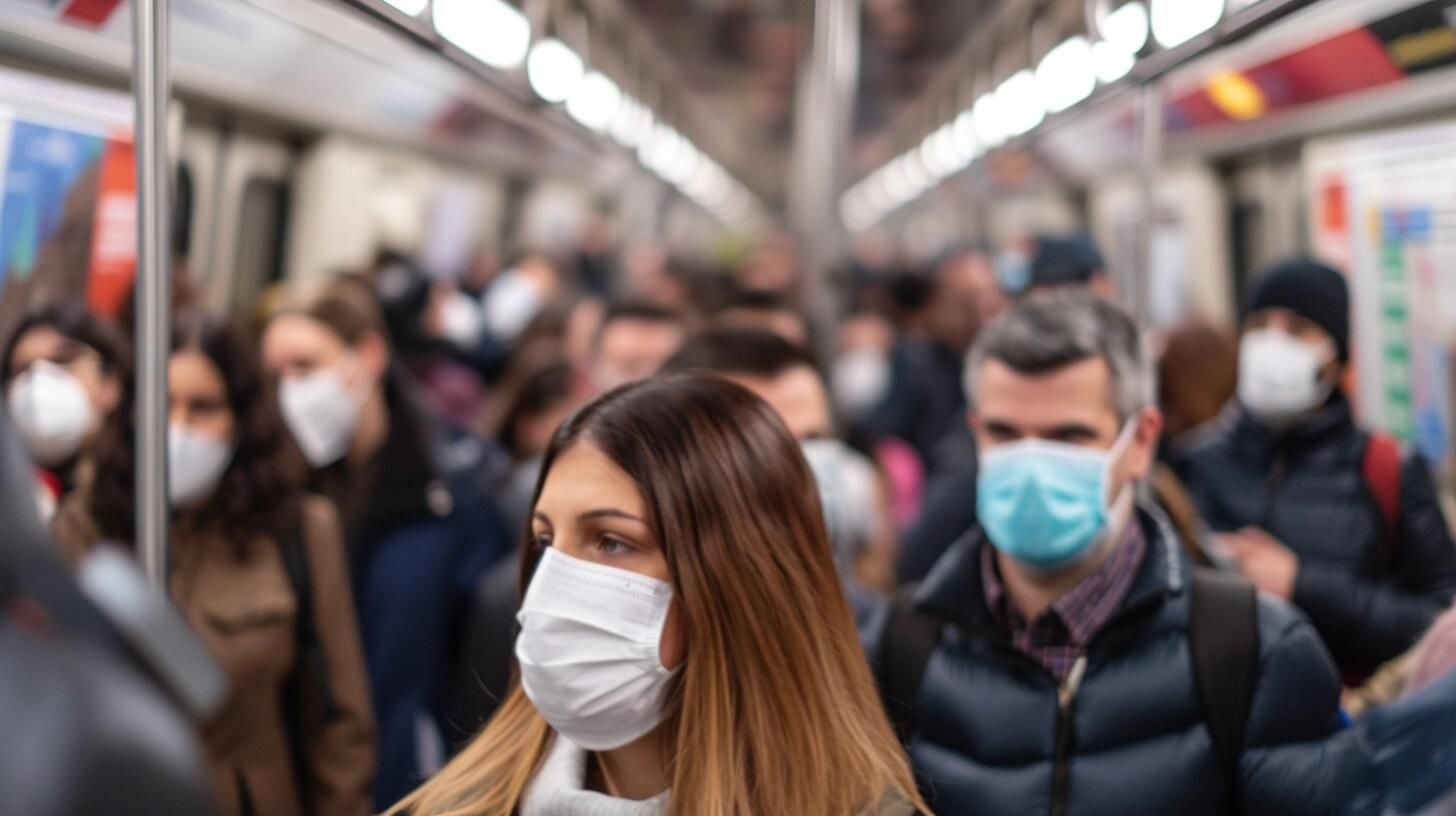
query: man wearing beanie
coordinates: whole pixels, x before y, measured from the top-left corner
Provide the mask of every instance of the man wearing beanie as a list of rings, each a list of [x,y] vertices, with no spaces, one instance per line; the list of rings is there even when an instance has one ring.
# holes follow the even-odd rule
[[[1393,439],[1357,428],[1350,404],[1338,385],[1349,363],[1350,320],[1348,287],[1341,273],[1312,259],[1298,258],[1275,265],[1257,282],[1243,317],[1237,396],[1216,431],[1182,457],[1180,472],[1230,561],[1263,591],[1291,600],[1309,616],[1350,683],[1410,648],[1456,594],[1456,551],[1438,505],[1427,464],[1416,455],[1403,459]]]

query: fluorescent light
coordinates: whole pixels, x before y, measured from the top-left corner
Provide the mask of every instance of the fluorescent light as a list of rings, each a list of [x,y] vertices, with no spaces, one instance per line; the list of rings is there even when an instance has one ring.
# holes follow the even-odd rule
[[[1136,57],[1107,42],[1097,42],[1092,47],[1093,68],[1098,80],[1105,84],[1113,83],[1127,75],[1132,69],[1136,62]]]
[[[1007,136],[1003,121],[998,109],[997,99],[994,92],[987,92],[977,99],[972,109],[975,134],[980,145],[987,149],[995,148],[1004,142]]]
[[[1172,48],[1188,41],[1214,27],[1221,18],[1224,10],[1224,0],[1152,0],[1151,17],[1151,30],[1154,37],[1163,48]]]
[[[566,101],[582,82],[584,75],[584,63],[579,55],[559,39],[547,38],[536,43],[530,50],[527,60],[527,77],[534,92],[546,102],[554,104]]]
[[[967,109],[959,114],[954,121],[952,128],[955,147],[958,155],[958,166],[963,169],[976,159],[980,152],[980,145],[977,135],[974,116],[971,110]]]
[[[1149,35],[1149,21],[1147,8],[1141,0],[1134,0],[1110,12],[1101,22],[1099,30],[1102,39],[1126,53],[1135,56],[1146,46]]]
[[[1057,113],[1068,109],[1090,96],[1096,86],[1091,45],[1085,37],[1078,35],[1068,39],[1048,52],[1038,65],[1035,74],[1035,78],[1043,104],[1047,111]]]
[[[629,95],[623,94],[615,114],[609,126],[610,135],[620,145],[629,149],[636,146],[642,135],[642,125],[647,114],[646,109]]]
[[[1022,69],[1003,82],[995,92],[995,109],[1003,130],[1007,136],[1018,136],[1028,133],[1041,123],[1045,115],[1034,75],[1030,69]]]
[[[578,123],[594,131],[601,132],[607,129],[613,122],[622,102],[622,95],[618,86],[607,76],[597,71],[592,71],[586,74],[566,103],[565,110]]]
[[[422,12],[428,3],[428,0],[383,0],[386,4],[409,16],[415,16]]]
[[[432,15],[435,28],[442,37],[472,56],[490,66],[504,70],[515,68],[524,60],[530,46],[531,30],[529,21],[522,13],[502,0],[435,0]]]

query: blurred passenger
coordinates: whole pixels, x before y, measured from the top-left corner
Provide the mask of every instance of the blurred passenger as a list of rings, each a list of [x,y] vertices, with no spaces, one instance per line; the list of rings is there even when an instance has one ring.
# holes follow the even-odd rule
[[[338,514],[330,501],[302,493],[302,476],[251,349],[231,330],[202,316],[182,316],[174,325],[168,371],[169,411],[168,459],[171,524],[170,595],[230,680],[230,693],[221,710],[202,728],[220,814],[328,814],[361,816],[371,812],[370,784],[374,768],[373,723]],[[133,395],[130,385],[97,447],[95,476],[66,501],[54,523],[55,539],[68,560],[78,563],[91,548],[110,545],[133,548],[135,516]]]
[[[262,341],[267,370],[278,379],[283,418],[313,470],[313,485],[337,502],[343,514],[353,582],[380,739],[380,764],[374,794],[380,808],[398,799],[441,764],[445,748],[438,713],[457,648],[460,624],[477,580],[506,547],[496,510],[482,493],[485,463],[480,441],[438,425],[410,396],[391,367],[391,351],[383,318],[369,288],[356,280],[338,279],[270,319]]]
[[[1220,413],[1234,396],[1238,377],[1238,340],[1231,331],[1204,319],[1193,319],[1171,330],[1166,336],[1158,366],[1159,403],[1165,415],[1165,450],[1159,452],[1166,458],[1176,460],[1179,451],[1204,432],[1211,432]]]
[[[749,290],[732,295],[713,317],[712,324],[719,328],[752,329],[771,332],[802,348],[811,348],[812,333],[807,316],[784,296],[773,292]]]
[[[484,335],[484,320],[480,309],[450,287],[432,280],[422,268],[408,258],[390,253],[381,256],[373,272],[373,285],[382,309],[398,366],[410,379],[431,410],[462,427],[471,425],[481,411],[485,395],[481,371],[464,363],[463,357],[479,349]]]
[[[652,242],[639,242],[628,247],[623,259],[622,278],[617,287],[616,295],[619,299],[636,302],[646,302],[684,314],[691,304],[689,287],[680,270],[671,265],[661,247]]]
[[[738,271],[737,282],[741,290],[774,294],[787,297],[797,297],[802,282],[798,250],[794,239],[786,233],[779,232],[762,239]]]
[[[1204,517],[1240,570],[1265,592],[1294,601],[1309,617],[1352,682],[1411,647],[1456,593],[1456,552],[1436,499],[1427,465],[1418,455],[1403,459],[1394,439],[1360,430],[1338,384],[1349,362],[1349,294],[1341,273],[1310,259],[1299,258],[1274,266],[1256,285],[1245,312],[1240,352],[1237,400],[1218,431],[1187,454],[1181,471]]]
[[[526,255],[516,264],[498,274],[482,297],[482,304],[485,330],[499,342],[509,344],[516,341],[541,311],[564,294],[564,284],[554,263],[544,255]]]
[[[852,423],[862,418],[885,398],[890,384],[890,358],[895,342],[894,328],[884,317],[873,312],[861,312],[847,316],[840,327],[837,353],[830,376],[835,407],[846,420]]]
[[[1317,636],[1293,609],[1239,581],[1189,571],[1161,514],[1140,507],[1135,496],[1153,463],[1162,417],[1151,403],[1153,372],[1134,322],[1115,307],[1084,291],[1028,298],[990,326],[978,341],[965,369],[982,464],[975,496],[981,523],[956,543],[915,592],[900,597],[869,638],[884,692],[919,774],[933,782],[933,807],[942,813],[1336,813],[1346,803],[1364,768],[1358,740],[1329,747],[1318,743],[1338,727],[1339,683]]]
[[[514,464],[511,478],[500,503],[507,530],[513,533],[525,529],[532,493],[538,480],[541,460],[555,431],[579,405],[572,366],[563,361],[542,366],[525,377],[520,386],[511,396],[498,433],[500,442],[511,456]]]
[[[598,298],[611,297],[613,283],[616,278],[615,245],[614,232],[606,203],[597,203],[580,234],[574,264],[575,287],[581,291]]]
[[[1409,674],[1402,687],[1402,692],[1406,697],[1415,694],[1456,670],[1456,606],[1441,616],[1421,640],[1412,657]]]
[[[835,437],[826,384],[812,354],[774,334],[760,331],[716,330],[695,337],[667,365],[665,371],[709,371],[723,376],[747,388],[770,405],[801,444],[819,485],[831,542],[842,572],[866,585],[887,588],[895,547],[888,497],[878,471],[870,461]],[[851,598],[857,613],[869,612],[870,599],[851,586]]]
[[[51,509],[77,486],[78,467],[87,449],[119,403],[129,375],[125,349],[114,327],[89,312],[82,301],[65,301],[36,308],[23,316],[0,357],[0,375],[10,416],[31,457],[40,468],[47,504]]]
[[[628,302],[616,305],[607,309],[597,330],[588,369],[597,395],[619,386],[650,377],[681,347],[686,337],[686,330],[681,316],[676,312],[649,304]]]
[[[1029,258],[1024,269],[1007,268],[1004,264],[1001,273],[1002,283],[1012,294],[1023,295],[1064,287],[1086,288],[1099,297],[1110,300],[1115,297],[1115,288],[1101,253],[1088,237],[1077,235],[1039,235],[1033,239]]]
[[[932,287],[917,324],[896,346],[891,361],[891,382],[886,399],[867,417],[866,426],[873,438],[893,437],[905,441],[913,448],[928,471],[934,473],[959,466],[964,459],[974,455],[964,430],[965,398],[960,384],[963,357],[985,321],[1001,304],[989,259],[980,249],[970,248],[950,253],[935,266]]]
[[[911,814],[919,803],[912,778],[876,699],[836,577],[813,480],[796,443],[761,399],[721,378],[689,375],[654,379],[608,393],[576,414],[554,437],[535,499],[531,535],[523,544],[521,633],[515,647],[521,678],[489,725],[442,773],[390,812],[420,816],[465,812],[487,816],[555,814]]]

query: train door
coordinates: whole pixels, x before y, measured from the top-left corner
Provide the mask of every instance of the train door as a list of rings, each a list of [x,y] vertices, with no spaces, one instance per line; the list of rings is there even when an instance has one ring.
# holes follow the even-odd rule
[[[211,231],[207,265],[196,269],[196,278],[205,290],[208,305],[217,312],[246,320],[263,289],[282,278],[282,263],[290,201],[290,180],[293,163],[292,151],[283,143],[243,134],[231,134],[222,139],[218,161],[219,172],[212,204],[216,229]]]

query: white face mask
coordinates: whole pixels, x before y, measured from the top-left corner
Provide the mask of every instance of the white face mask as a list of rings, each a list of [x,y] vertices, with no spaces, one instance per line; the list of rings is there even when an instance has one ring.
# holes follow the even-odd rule
[[[518,616],[521,631],[515,647],[524,691],[544,719],[561,735],[580,748],[597,752],[622,747],[649,733],[661,723],[666,686],[674,673],[662,666],[659,647],[673,594],[671,584],[628,571],[577,559],[547,547],[536,569]]]
[[[284,377],[278,389],[282,415],[306,459],[316,468],[335,463],[347,452],[359,423],[364,400],[351,389],[340,371],[336,366],[319,370],[307,375]]]
[[[479,345],[484,333],[484,319],[481,305],[474,299],[462,292],[456,291],[449,294],[441,305],[441,331],[445,339],[462,349],[473,350]]]
[[[1240,341],[1238,392],[1239,401],[1256,419],[1274,426],[1287,426],[1315,411],[1328,399],[1335,383],[1320,376],[1320,369],[1334,357],[1334,351],[1330,346],[1313,347],[1279,330],[1262,329],[1248,332]]]
[[[541,293],[526,275],[514,268],[502,273],[486,293],[483,306],[485,325],[493,336],[502,341],[511,341],[520,335],[535,317],[543,305]]]
[[[801,448],[817,482],[830,542],[834,549],[837,562],[841,569],[847,569],[870,543],[885,523],[880,513],[878,477],[872,464],[856,451],[838,439],[810,439],[801,442]]]
[[[168,439],[169,494],[172,507],[185,507],[196,504],[212,495],[231,461],[234,447],[229,443],[195,431],[185,425],[170,424]]]
[[[831,381],[836,403],[849,417],[860,417],[875,407],[889,389],[891,376],[890,364],[886,355],[870,350],[856,350],[845,353],[834,361],[831,376]]]
[[[38,361],[12,382],[8,402],[11,416],[30,453],[39,465],[49,467],[60,465],[76,455],[93,425],[95,412],[84,386],[71,372],[48,361]]]

